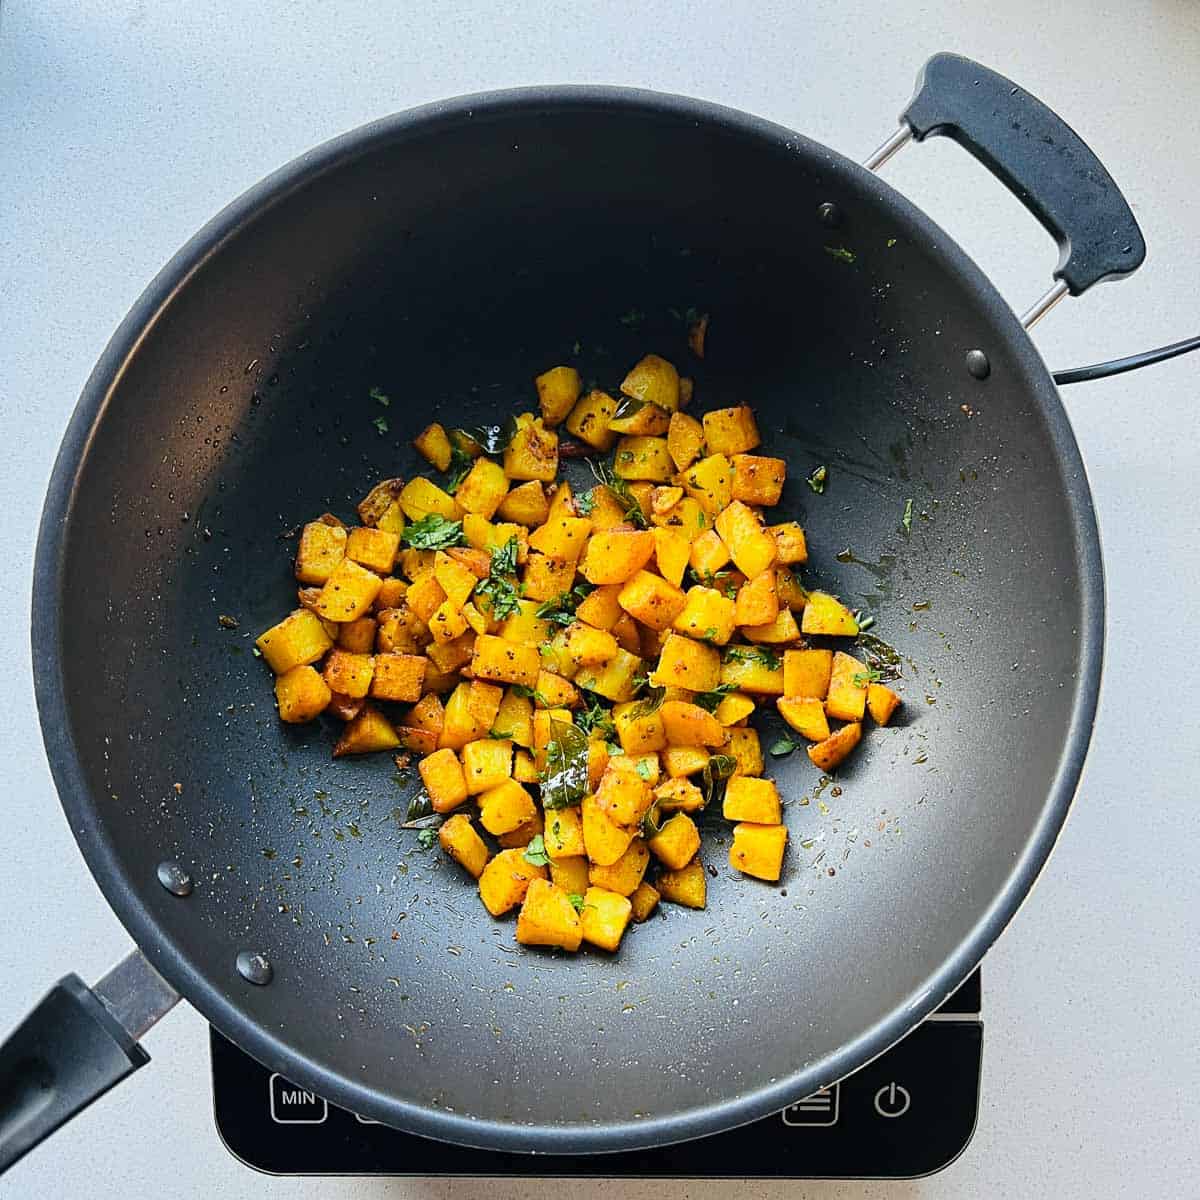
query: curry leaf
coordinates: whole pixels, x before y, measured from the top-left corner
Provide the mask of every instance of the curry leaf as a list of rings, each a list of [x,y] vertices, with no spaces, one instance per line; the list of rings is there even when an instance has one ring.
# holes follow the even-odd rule
[[[588,791],[588,764],[589,756],[587,735],[575,725],[551,719],[550,724],[551,739],[547,747],[547,764],[541,783],[541,797],[544,808],[548,810],[558,809],[579,803]]]
[[[712,755],[702,771],[702,789],[706,805],[718,805],[723,798],[726,783],[732,776],[737,767],[737,759],[727,755]]]

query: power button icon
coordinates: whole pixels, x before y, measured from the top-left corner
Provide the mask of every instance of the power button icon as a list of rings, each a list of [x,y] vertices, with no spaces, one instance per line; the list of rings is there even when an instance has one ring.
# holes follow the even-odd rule
[[[877,1090],[874,1096],[874,1106],[877,1113],[881,1116],[887,1118],[894,1118],[902,1116],[909,1110],[911,1103],[910,1091],[893,1081]]]

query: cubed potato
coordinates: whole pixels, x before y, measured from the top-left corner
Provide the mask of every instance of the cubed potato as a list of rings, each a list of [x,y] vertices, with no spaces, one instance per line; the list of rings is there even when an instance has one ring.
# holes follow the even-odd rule
[[[773,882],[778,881],[781,875],[783,858],[788,840],[788,828],[781,824],[758,824],[743,822],[734,826],[732,843],[729,854],[730,865],[744,874],[760,879]]]
[[[651,916],[658,904],[660,897],[659,892],[651,885],[643,880],[643,881],[629,898],[631,906],[631,913],[633,921],[641,924]]]
[[[633,398],[655,404],[668,412],[675,412],[679,407],[679,375],[673,364],[657,355],[651,354],[642,358],[628,373],[620,385],[621,392]]]
[[[535,382],[543,421],[546,426],[553,427],[561,423],[571,411],[582,391],[582,381],[578,370],[572,366],[556,366],[537,376]]]
[[[698,855],[693,860],[678,870],[665,870],[660,873],[655,882],[655,886],[662,900],[695,909],[703,909],[706,904],[707,876]]]
[[[807,592],[791,570],[777,565],[776,570],[777,592],[781,605],[786,607],[795,613],[802,610],[807,602]]]
[[[425,459],[439,471],[445,472],[449,469],[452,457],[452,447],[445,429],[441,424],[436,422],[427,426],[414,440],[414,446]]]
[[[777,549],[777,561],[781,564],[802,564],[807,562],[807,545],[804,531],[798,523],[793,521],[770,526],[767,531],[775,538]]]
[[[479,514],[467,513],[462,518],[464,537],[470,549],[490,552],[504,547],[513,536],[518,539],[518,563],[522,562],[527,555],[527,544],[528,532],[521,525],[505,522],[494,523]]]
[[[589,862],[582,853],[577,856],[552,858],[549,864],[549,870],[551,881],[569,895],[583,896],[588,886]]]
[[[760,644],[778,646],[789,644],[799,640],[800,632],[791,610],[785,607],[779,609],[773,621],[763,625],[748,625],[742,627],[742,633],[749,641]]]
[[[553,860],[565,858],[573,858],[585,855],[582,812],[578,806],[568,806],[563,808],[547,810],[545,820],[544,842],[547,855]]]
[[[579,515],[576,509],[573,490],[569,481],[563,480],[551,489],[551,498],[548,505],[547,522],[570,517],[573,518]]]
[[[651,493],[651,508],[652,518],[656,519],[671,511],[683,497],[684,493],[682,486],[656,486]]]
[[[467,603],[479,580],[479,576],[466,565],[442,551],[436,551],[433,566],[433,577],[441,588],[445,598],[455,609],[460,609]]]
[[[627,755],[637,756],[656,752],[666,747],[666,735],[660,710],[650,713],[644,712],[645,705],[640,701],[631,701],[614,705],[613,720],[622,747]]]
[[[676,686],[699,692],[713,691],[720,681],[721,663],[719,652],[715,648],[676,633],[670,633],[664,643],[657,666],[650,677],[650,682],[657,686]]]
[[[397,500],[404,486],[404,481],[399,478],[385,479],[374,486],[367,495],[356,507],[362,525],[374,527],[378,525],[380,521],[389,511]]]
[[[554,710],[577,708],[582,701],[579,691],[568,679],[542,668],[539,672],[535,686],[535,707]]]
[[[527,598],[541,602],[554,600],[571,589],[576,567],[574,561],[557,560],[532,551],[525,566],[522,578],[522,591]]]
[[[647,530],[626,530],[594,533],[589,540],[579,569],[586,579],[593,584],[622,584],[632,577],[649,561],[655,550],[654,534]]]
[[[517,919],[516,940],[525,945],[558,947],[572,952],[578,950],[582,936],[582,922],[567,893],[542,877],[530,881]]]
[[[585,517],[565,516],[554,516],[534,531],[529,538],[530,549],[539,552],[556,561],[574,563],[578,560],[592,531],[591,521]]]
[[[312,720],[329,706],[332,693],[322,676],[311,665],[297,665],[275,678],[275,692],[279,714],[282,721],[289,723],[304,723]]]
[[[726,727],[736,726],[747,719],[753,712],[756,706],[755,702],[750,696],[737,692],[731,692],[724,696],[715,710],[714,715],[721,724]]]
[[[745,776],[736,776],[728,781],[724,797],[722,815],[728,820],[766,825],[776,825],[782,822],[782,807],[775,783],[769,779]]]
[[[394,577],[387,577],[383,580],[372,607],[376,614],[404,603],[408,588],[408,584],[404,580]]]
[[[513,750],[512,741],[488,738],[467,743],[460,752],[463,772],[469,794],[478,795],[500,785],[511,777]]]
[[[537,811],[532,798],[526,788],[514,780],[508,779],[479,795],[480,821],[484,828],[495,836],[510,832],[535,817]]]
[[[820,591],[812,591],[807,594],[800,630],[806,634],[855,637],[859,634],[859,627],[853,613],[834,596]]]
[[[714,715],[697,705],[680,701],[663,701],[660,711],[667,743],[671,745],[720,747],[726,743],[728,736],[726,729],[718,722]]]
[[[439,698],[435,695],[426,695],[410,709],[405,722],[408,726],[429,731],[439,735],[444,725],[445,715],[444,708]]]
[[[471,668],[476,678],[535,687],[541,666],[539,654],[536,645],[522,645],[500,637],[485,635],[476,638]]]
[[[513,830],[503,834],[497,835],[497,841],[501,848],[527,847],[534,837],[542,836],[544,832],[544,822],[541,812],[535,812],[534,817]]]
[[[641,658],[623,649],[618,649],[616,655],[605,663],[595,667],[584,667],[575,675],[575,683],[580,687],[602,696],[615,703],[633,699],[637,689],[636,678],[645,669],[645,663]]]
[[[323,585],[328,579],[333,570],[345,555],[348,537],[345,526],[328,524],[322,521],[305,524],[301,535],[295,565],[295,577],[300,583],[312,585]]]
[[[685,470],[682,474],[685,491],[695,499],[710,518],[714,518],[733,501],[734,472],[730,461],[724,454],[711,454]]]
[[[679,811],[663,823],[658,833],[647,841],[648,849],[670,870],[678,870],[686,866],[700,848],[700,834],[694,822],[685,812]]]
[[[552,622],[536,617],[536,611],[540,605],[538,601],[521,599],[518,602],[518,611],[503,620],[497,630],[497,635],[504,640],[527,645],[536,645],[549,639],[552,633]]]
[[[439,747],[460,750],[469,742],[485,737],[491,727],[484,714],[474,715],[471,710],[471,683],[463,682],[456,686],[445,706],[442,727],[439,738]]]
[[[811,697],[779,697],[776,702],[779,713],[787,724],[794,730],[810,741],[822,741],[829,737],[830,731],[822,699]]]
[[[566,628],[564,639],[564,650],[573,668],[594,667],[607,662],[616,656],[619,646],[611,633],[576,621]]]
[[[846,721],[861,721],[865,711],[868,690],[869,672],[867,665],[852,656],[839,651],[833,654],[830,678],[825,704],[826,713],[831,717]]]
[[[396,732],[404,749],[421,757],[434,753],[438,748],[438,735],[430,731],[417,729],[404,725],[396,725]],[[362,704],[360,700],[351,703]]]
[[[441,848],[475,878],[479,878],[487,864],[490,854],[487,846],[465,814],[454,814],[439,827],[438,836]]]
[[[566,428],[575,437],[599,451],[605,452],[611,448],[617,436],[609,431],[609,422],[617,409],[617,401],[605,392],[593,389],[576,403],[566,420]]]
[[[623,613],[619,603],[621,584],[608,584],[594,588],[576,607],[576,616],[578,620],[600,630],[610,631]]]
[[[590,886],[585,893],[581,915],[582,938],[590,944],[611,952],[616,952],[631,918],[632,908],[630,900],[624,895],[599,886]]]
[[[411,581],[433,570],[436,552],[411,548],[405,548],[400,552],[399,559],[400,573],[407,579]]]
[[[519,695],[511,687],[505,691],[498,709],[491,731],[504,736],[518,746],[529,748],[533,743],[533,703],[530,698]]]
[[[542,418],[534,416],[530,413],[523,413],[516,417],[516,431],[503,453],[503,472],[509,479],[522,481],[527,480],[554,481],[558,473],[558,438],[552,431],[545,428]]]
[[[703,415],[703,432],[710,454],[721,453],[731,457],[736,454],[743,454],[757,447],[761,441],[752,409],[746,405],[712,411]]]
[[[370,682],[370,695],[376,699],[414,703],[420,699],[428,660],[423,656],[392,653],[383,653],[375,656],[373,675]]]
[[[661,754],[662,765],[670,778],[682,778],[696,774],[703,770],[712,755],[707,748],[699,747],[668,746]]]
[[[677,811],[694,812],[702,810],[706,804],[701,790],[684,777],[668,778],[654,789],[655,800],[662,812],[673,812]]]
[[[537,784],[540,780],[540,774],[532,753],[526,749],[517,749],[514,755],[513,778],[518,782],[524,784]]]
[[[827,693],[830,679],[833,654],[829,649],[801,649],[785,651],[783,658],[784,680],[784,694],[789,697],[814,697],[823,699]]]
[[[443,553],[453,561],[467,569],[477,580],[487,578],[490,573],[491,559],[491,551],[465,547],[452,547]],[[435,569],[438,559],[436,555],[443,552],[435,552],[433,561]]]
[[[625,827],[635,826],[650,808],[653,802],[652,781],[647,780],[645,767],[639,770],[639,762],[635,762],[630,756],[625,755],[610,759],[595,795],[596,807],[618,825]]]
[[[738,590],[735,609],[735,623],[740,626],[764,626],[774,622],[780,611],[774,568],[770,568],[749,580]]]
[[[868,687],[867,708],[874,721],[881,726],[887,725],[894,713],[901,703],[901,698],[894,690],[881,683],[870,683]]]
[[[479,457],[455,492],[455,499],[465,512],[479,515],[489,520],[495,515],[508,489],[508,481],[500,465],[485,457]]]
[[[684,472],[704,451],[704,435],[700,422],[681,412],[676,412],[671,415],[667,436],[668,451],[677,469]]]
[[[675,528],[664,526],[653,529],[655,544],[655,562],[660,575],[671,584],[677,588],[681,585],[684,573],[689,563],[691,544],[690,536]]]
[[[333,645],[333,640],[317,615],[305,608],[298,608],[283,620],[260,635],[255,644],[272,670],[278,675],[286,673],[296,667],[316,663]]]
[[[735,623],[735,601],[715,589],[697,585],[688,590],[683,608],[673,622],[673,629],[691,638],[717,645],[724,645],[733,634]]]
[[[431,569],[413,579],[405,596],[405,605],[415,613],[419,619],[428,625],[434,614],[447,601],[447,596],[436,577],[435,570]]]
[[[741,501],[735,500],[716,517],[716,529],[736,566],[750,580],[774,565],[777,553],[775,540],[763,527],[757,515]]]
[[[720,668],[720,682],[730,684],[737,690],[757,695],[782,695],[784,691],[784,678],[782,666],[773,665],[777,660],[768,652],[748,651],[743,648],[735,647],[728,650]]]
[[[667,433],[670,415],[665,410],[654,404],[630,399],[625,399],[609,422],[610,430],[619,434],[637,436],[657,436]]]
[[[685,597],[683,591],[666,580],[645,570],[640,570],[626,583],[619,594],[619,602],[622,608],[636,620],[654,630],[667,629],[684,607]]]
[[[325,662],[322,674],[326,684],[331,691],[343,694],[352,698],[361,698],[367,695],[372,680],[374,669],[374,657],[369,654],[355,654],[335,648],[329,655]]]
[[[493,626],[492,620],[479,611],[473,603],[469,602],[463,605],[461,612],[469,627],[471,632],[477,635],[490,633]],[[473,651],[473,639],[471,645]]]
[[[524,900],[532,880],[546,880],[546,868],[527,862],[524,857],[524,850],[519,847],[500,851],[486,865],[479,878],[479,890],[482,901],[492,916],[499,917],[518,905]]]
[[[689,561],[692,568],[702,578],[708,579],[727,565],[730,561],[730,553],[724,541],[715,529],[708,529],[696,536],[691,544]]]
[[[444,671],[431,659],[426,670],[425,678],[422,686],[424,691],[443,695],[452,691],[459,682],[461,678],[457,670],[451,671]]]
[[[831,771],[845,759],[858,743],[861,737],[861,723],[853,722],[840,728],[823,741],[807,748],[807,754],[813,764],[823,771]]]
[[[348,558],[343,558],[332,571],[314,606],[318,615],[328,620],[341,623],[355,620],[368,613],[382,585],[382,580],[373,572]]]
[[[653,508],[653,498],[654,492],[662,489],[651,489],[651,510],[649,518],[651,525],[657,528],[671,529],[688,540],[689,546],[700,532],[711,527],[712,521],[696,497],[684,494],[677,502],[664,512],[656,512]]]
[[[426,647],[426,655],[433,666],[439,671],[447,674],[459,671],[470,662],[473,652],[476,635],[473,630],[468,630],[450,642],[435,642]],[[429,690],[427,669],[426,681],[423,685],[424,690]]]
[[[418,770],[435,812],[448,812],[465,802],[470,795],[461,763],[454,750],[445,747],[418,761]]]
[[[598,787],[605,771],[609,760],[614,756],[608,743],[593,734],[589,741],[588,748],[588,787],[592,792]]]
[[[393,750],[401,745],[399,737],[391,722],[378,710],[367,703],[354,718],[347,723],[333,751],[333,757]]]
[[[337,647],[350,653],[368,654],[374,649],[378,623],[377,618],[368,616],[338,626]]]
[[[618,477],[629,480],[663,483],[671,479],[675,468],[667,449],[666,438],[626,436],[618,442],[614,459],[614,472]]]
[[[635,891],[645,874],[651,856],[645,844],[640,838],[635,838],[621,857],[615,863],[608,865],[590,865],[589,880],[592,885],[628,897]]]
[[[361,526],[349,530],[344,556],[380,575],[388,575],[394,567],[400,539],[398,535],[383,529]]]
[[[463,510],[454,497],[426,478],[418,477],[407,482],[397,498],[404,515],[410,520],[416,522],[432,514],[437,515],[449,520],[460,520],[463,514]]]
[[[786,476],[786,463],[783,459],[745,454],[735,454],[732,459],[733,471],[732,498],[757,506],[773,506],[779,503]]]
[[[479,679],[472,679],[466,689],[468,714],[477,725],[489,731],[494,726],[504,694],[504,689],[498,686]]]
[[[729,741],[721,752],[734,758],[737,764],[734,775],[762,776],[764,768],[764,763],[759,736],[756,730],[746,727],[729,729]]]
[[[610,865],[618,861],[628,848],[633,838],[633,832],[613,820],[600,807],[594,794],[584,795],[581,808],[583,837],[587,856],[592,863]]]
[[[434,612],[429,619],[429,628],[435,642],[442,646],[455,641],[470,629],[469,622],[461,609],[455,607],[447,598]]]
[[[514,523],[527,527],[536,526],[546,522],[549,511],[549,506],[541,481],[529,481],[514,488],[505,495],[496,511],[496,515],[504,522]]]

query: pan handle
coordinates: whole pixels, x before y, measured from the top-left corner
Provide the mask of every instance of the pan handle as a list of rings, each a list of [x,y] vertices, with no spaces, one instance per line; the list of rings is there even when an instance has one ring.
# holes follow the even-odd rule
[[[74,973],[60,980],[0,1047],[0,1174],[107,1091],[150,1060],[137,1039],[178,1001],[178,996],[138,951],[134,951],[91,989]]]
[[[1072,128],[1041,101],[989,68],[959,55],[940,53],[929,59],[918,77],[915,94],[900,116],[901,127],[864,165],[875,171],[912,138],[920,142],[931,136],[947,136],[964,147],[996,176],[1055,238],[1061,252],[1050,290],[1021,319],[1028,328],[1066,294],[1077,296],[1100,281],[1129,274],[1143,263],[1146,251],[1144,238],[1128,203],[1098,158]]]

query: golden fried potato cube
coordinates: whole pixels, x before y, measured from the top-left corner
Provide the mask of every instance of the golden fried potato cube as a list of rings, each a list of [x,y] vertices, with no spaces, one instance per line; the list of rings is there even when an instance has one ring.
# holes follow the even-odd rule
[[[651,493],[651,507],[652,517],[656,519],[661,517],[670,512],[679,502],[683,498],[684,492],[682,486],[656,486]]]
[[[827,693],[830,679],[833,653],[827,649],[786,650],[783,656],[784,680],[784,694],[788,697],[814,697],[823,699]]]
[[[666,439],[661,437],[627,436],[619,439],[614,459],[614,472],[620,478],[633,481],[645,481],[653,483],[663,483],[669,481],[674,473],[674,465],[667,450]]]
[[[653,802],[653,793],[645,775],[645,768],[640,769],[628,754],[610,759],[595,795],[596,807],[617,825],[628,827],[636,825],[650,808]]]
[[[496,636],[484,635],[476,638],[471,666],[475,678],[505,683],[520,684],[531,688],[536,685],[540,666],[540,657],[536,645],[524,645]]]
[[[882,726],[887,725],[892,716],[901,703],[901,697],[891,688],[879,683],[870,683],[868,687],[867,708],[876,723]]]
[[[366,696],[370,687],[374,671],[374,657],[369,654],[357,654],[334,648],[325,661],[322,674],[326,684],[331,691],[356,699]]]
[[[459,753],[469,795],[477,795],[498,786],[511,777],[513,753],[512,741],[488,738],[467,743]]]
[[[434,753],[438,748],[438,735],[429,731],[398,724],[395,728],[401,744],[405,750],[423,757]]]
[[[613,755],[607,742],[594,734],[589,739],[588,750],[588,788],[593,791],[598,787],[608,763]]]
[[[509,739],[517,746],[528,748],[533,746],[533,703],[530,698],[518,695],[511,686],[504,693],[494,720],[493,731]]]
[[[544,840],[547,855],[553,860],[585,856],[582,814],[580,808],[572,806],[546,810]]]
[[[668,412],[674,412],[680,407],[679,396],[679,375],[673,364],[657,355],[650,354],[643,357],[628,373],[620,385],[621,392],[629,397],[657,405]]]
[[[867,665],[852,656],[839,651],[833,654],[829,685],[825,702],[825,709],[828,716],[845,721],[861,721],[864,714],[868,692],[869,672]]]
[[[670,414],[655,404],[642,401],[625,401],[608,423],[611,432],[634,436],[655,436],[665,434],[668,428]]]
[[[591,507],[587,515],[592,524],[593,533],[603,532],[614,529],[629,529],[629,518],[624,505],[607,486],[597,484],[589,492]]]
[[[567,678],[541,668],[534,689],[535,693],[534,702],[535,708],[547,709],[557,711],[577,707],[581,702],[581,697],[577,688]]]
[[[819,742],[829,737],[830,731],[822,699],[811,697],[779,697],[776,702],[779,713],[787,724],[794,730],[810,741]]]
[[[488,847],[473,826],[468,816],[460,813],[450,817],[439,827],[438,836],[441,848],[475,878],[479,878],[487,864],[490,856]]]
[[[704,446],[703,430],[699,421],[681,412],[676,412],[671,415],[667,436],[668,451],[677,469],[684,472],[703,452]]]
[[[761,441],[753,413],[749,406],[744,405],[712,411],[703,415],[703,432],[710,454],[721,453],[731,457],[736,454],[746,453],[757,447]]]
[[[426,695],[410,709],[406,721],[408,726],[432,732],[440,736],[444,724],[445,714],[443,706],[439,698],[435,695]]]
[[[518,602],[518,611],[507,617],[502,621],[497,630],[497,635],[505,640],[528,645],[536,645],[549,639],[552,632],[552,623],[537,617],[536,612],[540,602],[521,598]]]
[[[414,703],[420,699],[428,661],[424,656],[393,653],[375,655],[374,670],[370,685],[370,696],[376,699]]]
[[[660,894],[653,886],[643,880],[633,894],[629,897],[633,922],[641,923],[648,919],[658,905]]]
[[[479,877],[479,890],[482,901],[491,915],[498,917],[509,911],[523,901],[532,880],[546,880],[546,868],[528,862],[524,858],[524,850],[518,847],[499,851],[487,864]]]
[[[356,507],[361,523],[366,526],[377,526],[382,518],[389,512],[403,489],[404,481],[398,477],[382,481],[374,486],[367,495]]]
[[[553,486],[548,506],[546,521],[579,516],[575,506],[573,490],[569,481],[564,480]]]
[[[297,665],[275,678],[275,692],[279,714],[282,721],[289,723],[303,723],[313,720],[330,704],[332,692],[322,677],[311,665]]]
[[[735,500],[716,517],[715,523],[716,529],[736,566],[749,580],[774,565],[777,553],[775,539],[763,527],[758,516],[741,501]]]
[[[527,480],[554,481],[558,473],[558,438],[552,431],[546,429],[541,417],[534,417],[532,413],[524,413],[516,416],[516,431],[503,453],[503,472],[509,479],[522,481]]]
[[[654,630],[665,630],[685,606],[685,595],[682,590],[664,579],[645,570],[640,570],[626,582],[619,595],[619,602],[622,608],[642,624]]]
[[[511,537],[516,536],[518,540],[518,562],[523,561],[527,551],[527,532],[522,526],[504,522],[493,523],[482,515],[474,513],[465,513],[462,519],[464,537],[470,549],[489,552],[489,570],[491,551],[503,548]]]
[[[734,826],[732,843],[729,854],[730,865],[744,874],[767,881],[776,882],[780,878],[783,857],[788,840],[788,828],[781,824],[759,824],[743,822]]]
[[[563,649],[571,665],[577,669],[583,667],[594,667],[609,661],[616,656],[619,647],[612,634],[602,629],[594,628],[579,621],[575,621],[565,629],[563,640]]]
[[[590,861],[602,865],[612,865],[623,855],[632,841],[633,833],[611,819],[599,805],[595,794],[586,794],[583,799],[581,807],[582,827],[586,854]]]
[[[479,457],[455,492],[455,499],[465,512],[475,514],[490,520],[496,512],[508,490],[508,481],[501,466],[486,457]]]
[[[334,758],[352,754],[362,754],[395,749],[401,745],[400,739],[394,727],[382,713],[369,704],[365,704],[358,714],[346,724],[333,751]]]
[[[471,683],[462,682],[456,686],[445,706],[442,727],[439,738],[439,747],[459,750],[469,742],[486,736],[491,726],[490,722],[485,723],[486,714],[475,715],[471,710]]]
[[[840,728],[823,741],[807,748],[808,756],[815,766],[824,771],[831,771],[845,759],[858,743],[861,737],[861,723],[853,722]]]
[[[620,647],[614,657],[599,666],[581,668],[575,677],[575,683],[580,687],[597,694],[615,703],[633,699],[637,689],[636,678],[644,670],[645,664],[641,658]]]
[[[661,778],[661,765],[658,753],[648,753],[643,755],[633,756],[627,756],[629,761],[652,790],[659,782]]]
[[[434,811],[439,812],[448,812],[466,801],[470,795],[462,765],[454,750],[443,747],[419,761],[418,768],[424,786],[429,795]]]
[[[656,528],[665,528],[673,530],[687,539],[689,543],[697,536],[698,532],[710,527],[712,522],[701,504],[695,497],[685,494],[665,512],[655,512],[653,505],[654,493],[664,489],[651,487],[651,507],[648,520]]]
[[[729,742],[722,752],[734,758],[737,763],[734,775],[761,776],[765,767],[758,733],[752,728],[742,727],[729,729]]]
[[[770,526],[767,531],[775,538],[777,550],[777,561],[781,564],[806,563],[808,558],[806,537],[803,529],[797,522],[793,521]]]
[[[405,596],[405,603],[426,625],[430,622],[434,614],[447,600],[446,594],[436,577],[435,571],[431,569],[415,578],[411,583]]]
[[[377,527],[360,526],[350,529],[345,548],[345,556],[379,575],[388,575],[393,569],[399,546],[399,535]]]
[[[333,640],[316,614],[305,608],[298,608],[283,620],[260,635],[255,644],[272,670],[278,675],[286,673],[295,667],[315,663],[333,646]]]
[[[784,676],[782,666],[773,667],[762,657],[737,652],[736,648],[732,655],[728,653],[720,668],[720,684],[730,684],[737,690],[759,695],[782,695],[784,691]]]
[[[578,950],[582,937],[582,921],[567,893],[542,877],[530,881],[517,919],[516,940],[523,945],[554,946],[573,952]]]
[[[374,649],[378,623],[375,617],[367,616],[338,626],[337,647],[350,653],[361,654],[368,654]]]
[[[682,477],[686,493],[694,498],[709,517],[714,517],[730,504],[734,498],[733,493],[734,471],[730,461],[725,455],[717,453],[702,459],[683,472]]]
[[[710,758],[710,751],[703,747],[668,746],[661,754],[662,764],[670,778],[677,779],[696,774],[706,766]]]
[[[751,642],[770,645],[785,645],[799,640],[800,632],[791,610],[785,607],[779,609],[773,621],[763,625],[747,625],[742,627],[742,633]]]
[[[578,856],[552,858],[549,864],[549,872],[551,881],[569,895],[583,896],[588,886],[589,862],[582,852]]]
[[[776,825],[782,822],[782,807],[776,784],[770,779],[745,776],[736,776],[727,781],[722,814],[727,821],[750,822],[761,825]]]
[[[673,812],[677,811],[694,812],[702,810],[705,805],[704,796],[698,788],[684,777],[672,777],[659,784],[654,790],[655,799],[658,806],[663,812]]]
[[[591,885],[628,897],[636,890],[646,872],[650,857],[646,844],[639,838],[635,838],[624,853],[616,862],[609,865],[592,864],[589,870],[589,881]]]
[[[529,481],[519,485],[508,492],[503,498],[496,512],[502,522],[514,523],[528,527],[538,526],[548,519],[549,507],[542,484],[538,481]]]
[[[455,609],[461,609],[469,600],[479,578],[474,570],[442,551],[437,551],[434,558],[433,575],[445,597]]]
[[[735,621],[737,625],[755,627],[767,625],[774,622],[780,611],[774,568],[769,568],[760,574],[747,580],[738,591],[735,608]]]
[[[405,484],[397,499],[401,509],[406,517],[415,522],[432,514],[451,520],[460,520],[463,514],[463,510],[454,497],[426,478],[417,477]]]
[[[331,525],[322,521],[305,524],[301,535],[295,565],[295,577],[300,583],[312,585],[323,585],[328,579],[333,570],[345,555],[348,537],[346,527],[339,525]]]
[[[852,612],[835,597],[820,591],[810,591],[807,596],[800,627],[802,633],[811,634],[854,637],[860,632],[858,624]]]
[[[470,625],[463,611],[455,606],[448,598],[430,616],[428,624],[435,643],[443,646],[453,642],[469,631]]]
[[[679,588],[690,559],[691,541],[689,536],[678,529],[666,526],[657,527],[652,531],[655,542],[655,562],[660,575],[673,586]]]
[[[732,498],[757,506],[773,506],[779,503],[786,476],[786,461],[782,459],[744,454],[735,454],[732,458],[733,471]]]
[[[527,847],[534,837],[543,835],[544,825],[541,812],[537,812],[533,818],[510,832],[497,836],[497,842],[502,848]]]
[[[807,592],[790,569],[776,565],[776,572],[777,592],[781,606],[785,606],[794,613],[803,609],[807,602]]]
[[[553,600],[571,589],[575,572],[575,562],[557,560],[535,552],[531,552],[525,565],[522,577],[523,593],[526,598],[541,602]]]
[[[493,728],[503,699],[504,691],[502,687],[477,679],[472,679],[467,686],[467,709],[472,719],[485,730]]]
[[[590,886],[584,894],[581,915],[582,939],[604,950],[615,952],[619,947],[623,935],[631,919],[632,905],[626,896],[600,886]]]
[[[667,743],[671,745],[688,746],[721,746],[726,743],[728,736],[727,732],[714,715],[697,705],[686,702],[669,700],[663,702],[659,711],[661,716]]]
[[[452,447],[445,429],[441,424],[436,422],[427,426],[414,440],[413,445],[425,459],[438,470],[444,472],[448,470],[452,459]]]
[[[572,366],[556,366],[537,376],[535,381],[543,422],[550,427],[557,426],[566,418],[579,398],[583,384],[578,370]]]
[[[698,854],[693,860],[678,870],[666,870],[661,872],[655,882],[655,886],[662,900],[695,909],[703,909],[706,904],[707,878]]]
[[[405,602],[408,586],[404,580],[394,577],[385,577],[382,582],[381,587],[372,606],[373,612],[377,613],[394,608]]]
[[[670,870],[679,870],[685,866],[700,849],[700,834],[695,824],[685,812],[679,811],[664,822],[658,833],[651,837],[647,844],[651,852]]]
[[[432,571],[437,552],[409,548],[405,548],[400,553],[399,559],[400,573],[411,582],[420,576]]]
[[[686,594],[684,607],[674,619],[673,626],[676,631],[691,638],[717,645],[724,645],[733,634],[735,623],[735,601],[715,589],[696,585],[689,589]]]
[[[724,695],[713,714],[723,726],[728,727],[737,725],[745,720],[754,711],[756,704],[752,697],[738,692],[732,692]]]
[[[614,705],[613,720],[621,745],[627,756],[654,753],[666,747],[666,737],[661,711],[639,715],[644,706],[641,701],[629,701]]]
[[[713,647],[673,632],[666,637],[656,667],[649,680],[656,686],[676,686],[699,692],[713,691],[720,681],[721,669],[720,654]]]
[[[605,452],[611,448],[617,436],[609,430],[609,422],[615,414],[617,402],[613,397],[600,390],[592,390],[575,404],[566,420],[566,428],[575,437],[597,450]]]
[[[379,576],[349,558],[343,558],[332,571],[313,607],[318,615],[328,620],[341,623],[355,620],[369,612],[383,582]]]
[[[647,530],[626,530],[593,533],[589,540],[579,569],[586,579],[593,584],[620,584],[631,578],[648,562],[655,551],[655,541],[653,533]]]
[[[529,548],[557,561],[573,563],[577,562],[592,531],[591,521],[585,517],[565,516],[552,516],[529,536]]]
[[[434,669],[445,675],[453,674],[468,664],[472,656],[476,637],[474,630],[468,630],[450,642],[435,642],[425,648],[425,653],[432,667],[428,670],[423,688],[429,691],[431,686],[428,681],[430,670]]]
[[[691,544],[689,561],[692,568],[700,577],[708,578],[726,566],[730,561],[730,553],[725,543],[715,529],[707,529],[694,538]]]
[[[509,778],[479,795],[480,820],[485,829],[494,835],[510,832],[534,818],[537,811],[529,792],[520,784]]]

